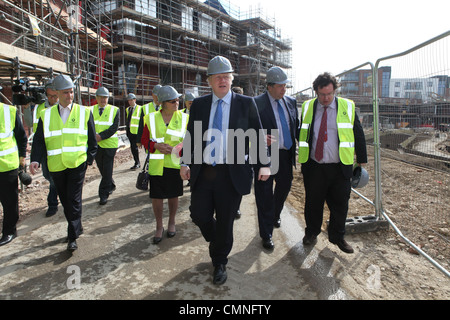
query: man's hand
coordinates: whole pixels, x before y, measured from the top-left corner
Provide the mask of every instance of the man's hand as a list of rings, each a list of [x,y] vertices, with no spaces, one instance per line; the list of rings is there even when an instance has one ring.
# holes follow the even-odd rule
[[[29,166],[30,172],[33,175],[38,172],[39,168],[39,163],[37,162],[31,162]]]
[[[163,154],[171,154],[173,147],[168,144],[164,143],[156,143],[155,145],[155,149],[156,149],[162,153]]]
[[[261,167],[259,171],[258,178],[258,180],[265,181],[269,178],[271,174],[270,169],[269,167]]]
[[[180,175],[183,181],[184,180],[189,180],[190,178],[190,168],[187,166],[181,166],[180,171]]]
[[[266,138],[267,146],[269,146],[274,142],[276,142],[275,136],[273,135],[266,135]]]

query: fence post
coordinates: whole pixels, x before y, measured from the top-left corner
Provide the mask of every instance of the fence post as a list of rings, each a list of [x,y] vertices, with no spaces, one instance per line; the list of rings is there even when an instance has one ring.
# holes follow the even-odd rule
[[[375,195],[375,202],[374,200],[376,218],[378,221],[382,216],[382,202],[381,179],[381,168],[380,145],[379,115],[378,81],[378,64],[376,65],[371,64],[372,68],[372,88],[373,110],[373,130],[374,138],[373,136],[374,152],[374,161]]]

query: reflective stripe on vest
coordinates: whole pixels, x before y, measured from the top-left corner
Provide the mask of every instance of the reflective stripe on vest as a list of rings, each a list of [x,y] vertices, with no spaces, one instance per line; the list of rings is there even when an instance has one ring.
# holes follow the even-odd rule
[[[355,145],[354,140],[353,126],[355,117],[355,106],[354,102],[348,99],[342,98],[338,98],[338,104],[337,123],[339,142],[339,156],[342,163],[346,165],[352,165],[354,161],[354,149]]]
[[[93,107],[93,113],[96,132],[100,133],[108,129],[113,125],[113,121],[118,111],[117,107],[110,105],[106,105],[101,116],[99,113],[99,109],[98,104]],[[118,136],[116,131],[113,135],[106,139],[98,142],[98,145],[103,148],[118,148]],[[99,121],[101,120],[108,120],[106,121]]]
[[[44,135],[47,151],[48,167],[50,172],[56,172],[64,170],[68,168],[76,168],[88,159],[86,154],[87,148],[88,134],[87,125],[89,118],[91,112],[89,108],[75,104],[73,104],[69,117],[64,125],[59,114],[58,105],[45,109],[43,118],[44,130]]]
[[[159,143],[166,143],[171,146],[175,146],[183,141],[185,134],[186,134],[187,124],[189,116],[181,111],[175,111],[169,124],[166,128],[161,112],[155,112],[151,113],[146,116],[147,124],[150,134],[150,139]],[[164,167],[180,169],[179,158],[171,154],[166,155],[157,150],[154,153],[150,154],[149,161],[149,175],[157,175],[161,176],[163,173]]]
[[[342,98],[338,98],[337,114],[336,118],[339,142],[339,156],[342,163],[348,165],[353,164],[354,158],[354,140],[353,125],[355,117],[355,106],[353,101]],[[299,136],[299,151],[298,162],[304,163],[308,160],[310,151],[309,140],[311,123],[313,116],[313,108],[316,98],[304,102],[302,106],[302,123]]]
[[[34,108],[33,113],[33,133],[35,133],[37,129],[38,124],[41,114],[42,110],[46,109],[45,108],[45,102],[38,105],[38,106]]]
[[[130,122],[130,133],[135,134],[139,133],[138,132],[140,117],[142,109],[142,106],[138,105],[136,105],[133,111],[132,116]]]
[[[148,115],[150,113],[155,112],[157,111],[155,106],[153,102],[149,102],[151,103],[148,103],[143,106],[142,106],[144,114],[144,116]]]
[[[19,158],[18,149],[15,137],[13,132],[15,128],[16,114],[17,109],[13,106],[5,105],[7,104],[0,103],[0,172],[4,172],[14,170],[19,167]]]

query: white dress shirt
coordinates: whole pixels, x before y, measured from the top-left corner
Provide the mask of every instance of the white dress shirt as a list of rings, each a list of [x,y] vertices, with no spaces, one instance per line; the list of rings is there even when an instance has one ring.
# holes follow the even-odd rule
[[[73,104],[68,105],[70,106],[64,107],[62,107],[59,103],[59,110],[61,118],[64,124],[65,124],[67,120],[69,117],[71,110]]]
[[[284,145],[284,140],[280,118],[280,115],[278,111],[278,104],[276,100],[271,96],[269,92],[267,92],[270,100],[275,117],[278,130],[279,138],[278,136],[279,145],[279,149],[286,149]],[[288,125],[290,131],[290,119],[288,114],[286,114],[287,112],[287,107],[285,103],[284,99],[279,99],[281,105],[283,110],[283,115],[281,116],[284,116]]]

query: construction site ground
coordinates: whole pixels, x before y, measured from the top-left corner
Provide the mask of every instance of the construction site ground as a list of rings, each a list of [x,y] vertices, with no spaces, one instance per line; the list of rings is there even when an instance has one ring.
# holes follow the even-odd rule
[[[160,244],[154,245],[152,241],[156,226],[148,192],[136,190],[135,183],[138,172],[128,170],[133,164],[130,150],[122,147],[116,155],[114,177],[117,187],[106,205],[100,206],[98,196],[99,174],[95,164],[88,168],[83,193],[83,222],[84,232],[78,240],[79,249],[72,254],[67,252],[65,243],[67,224],[60,204],[58,214],[45,218],[48,183],[39,175],[34,176],[34,182],[20,194],[20,220],[18,224],[18,237],[9,244],[0,248],[0,299],[5,300],[103,300],[116,299],[131,300],[140,299],[163,300],[324,300],[333,299],[356,300],[444,300],[450,299],[450,279],[423,257],[412,251],[392,229],[347,235],[346,239],[355,249],[355,254],[346,254],[327,241],[326,226],[313,247],[304,247],[302,243],[304,232],[304,194],[301,173],[297,166],[292,190],[282,214],[281,228],[274,230],[275,249],[271,252],[263,249],[258,231],[256,209],[253,193],[244,197],[241,206],[242,217],[234,223],[234,247],[229,257],[227,282],[221,286],[213,285],[211,279],[213,268],[210,261],[207,244],[189,216],[190,190],[184,187],[184,195],[180,197],[177,218],[177,235],[173,238],[164,237]],[[426,220],[404,227],[420,241],[426,242],[427,250],[435,250],[438,262],[448,268],[449,262],[448,244],[437,237],[428,237]],[[349,215],[374,215],[374,208],[352,193]],[[399,164],[384,160],[382,172],[394,172]],[[411,218],[400,210],[392,217],[397,223]],[[411,184],[421,183],[413,171],[409,175]],[[167,229],[167,206],[165,202],[164,223]],[[440,178],[448,185],[448,174]],[[444,221],[442,228],[449,228],[448,221]],[[403,205],[402,199],[397,199],[399,208]],[[142,149],[139,154],[145,159]]]

